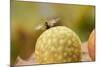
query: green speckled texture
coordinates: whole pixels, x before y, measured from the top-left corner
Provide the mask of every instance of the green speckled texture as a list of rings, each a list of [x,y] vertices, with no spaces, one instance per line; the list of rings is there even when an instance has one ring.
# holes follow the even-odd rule
[[[64,26],[56,26],[58,27],[53,27],[47,30],[41,34],[41,35],[37,40],[36,46],[35,49],[35,62],[38,64],[43,64],[56,63],[71,62],[80,62],[81,60],[81,42],[79,38],[76,34],[75,32],[74,32],[70,29]]]

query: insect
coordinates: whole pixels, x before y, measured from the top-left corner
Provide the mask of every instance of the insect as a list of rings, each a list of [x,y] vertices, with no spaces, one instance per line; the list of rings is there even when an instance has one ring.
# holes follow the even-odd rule
[[[47,27],[47,29],[56,25],[60,19],[61,18],[55,17],[57,18],[49,19],[49,20],[45,22],[45,24]]]
[[[60,18],[56,17],[55,18],[49,19],[45,21],[45,22],[38,25],[35,29],[38,30],[45,30],[55,26],[58,25],[58,20],[59,22]]]

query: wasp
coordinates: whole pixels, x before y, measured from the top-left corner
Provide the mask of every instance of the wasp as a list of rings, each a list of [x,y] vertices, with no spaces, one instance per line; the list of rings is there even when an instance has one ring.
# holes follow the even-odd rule
[[[41,29],[42,30],[48,29],[52,27],[56,26],[60,23],[57,22],[61,19],[57,17],[55,18],[49,19],[44,22],[44,23],[37,26],[36,29],[39,30]]]

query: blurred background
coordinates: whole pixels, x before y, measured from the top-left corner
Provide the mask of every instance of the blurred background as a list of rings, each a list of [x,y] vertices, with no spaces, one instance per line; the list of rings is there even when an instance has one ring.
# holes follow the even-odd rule
[[[82,5],[66,4],[49,3],[30,2],[21,2],[17,1],[17,3],[15,0],[11,0],[11,62],[12,64],[15,63],[15,60],[17,56],[19,56],[23,58],[24,60],[28,60],[25,58],[27,58],[31,55],[34,50],[34,46],[39,35],[35,29],[34,29],[37,25],[43,23],[44,21],[45,23],[48,18],[58,17],[60,18],[60,22],[59,25],[61,25],[66,26],[70,28],[77,33],[77,34],[80,38],[82,42],[84,42],[88,40],[89,35],[91,32],[95,27],[95,6],[87,5]]]

